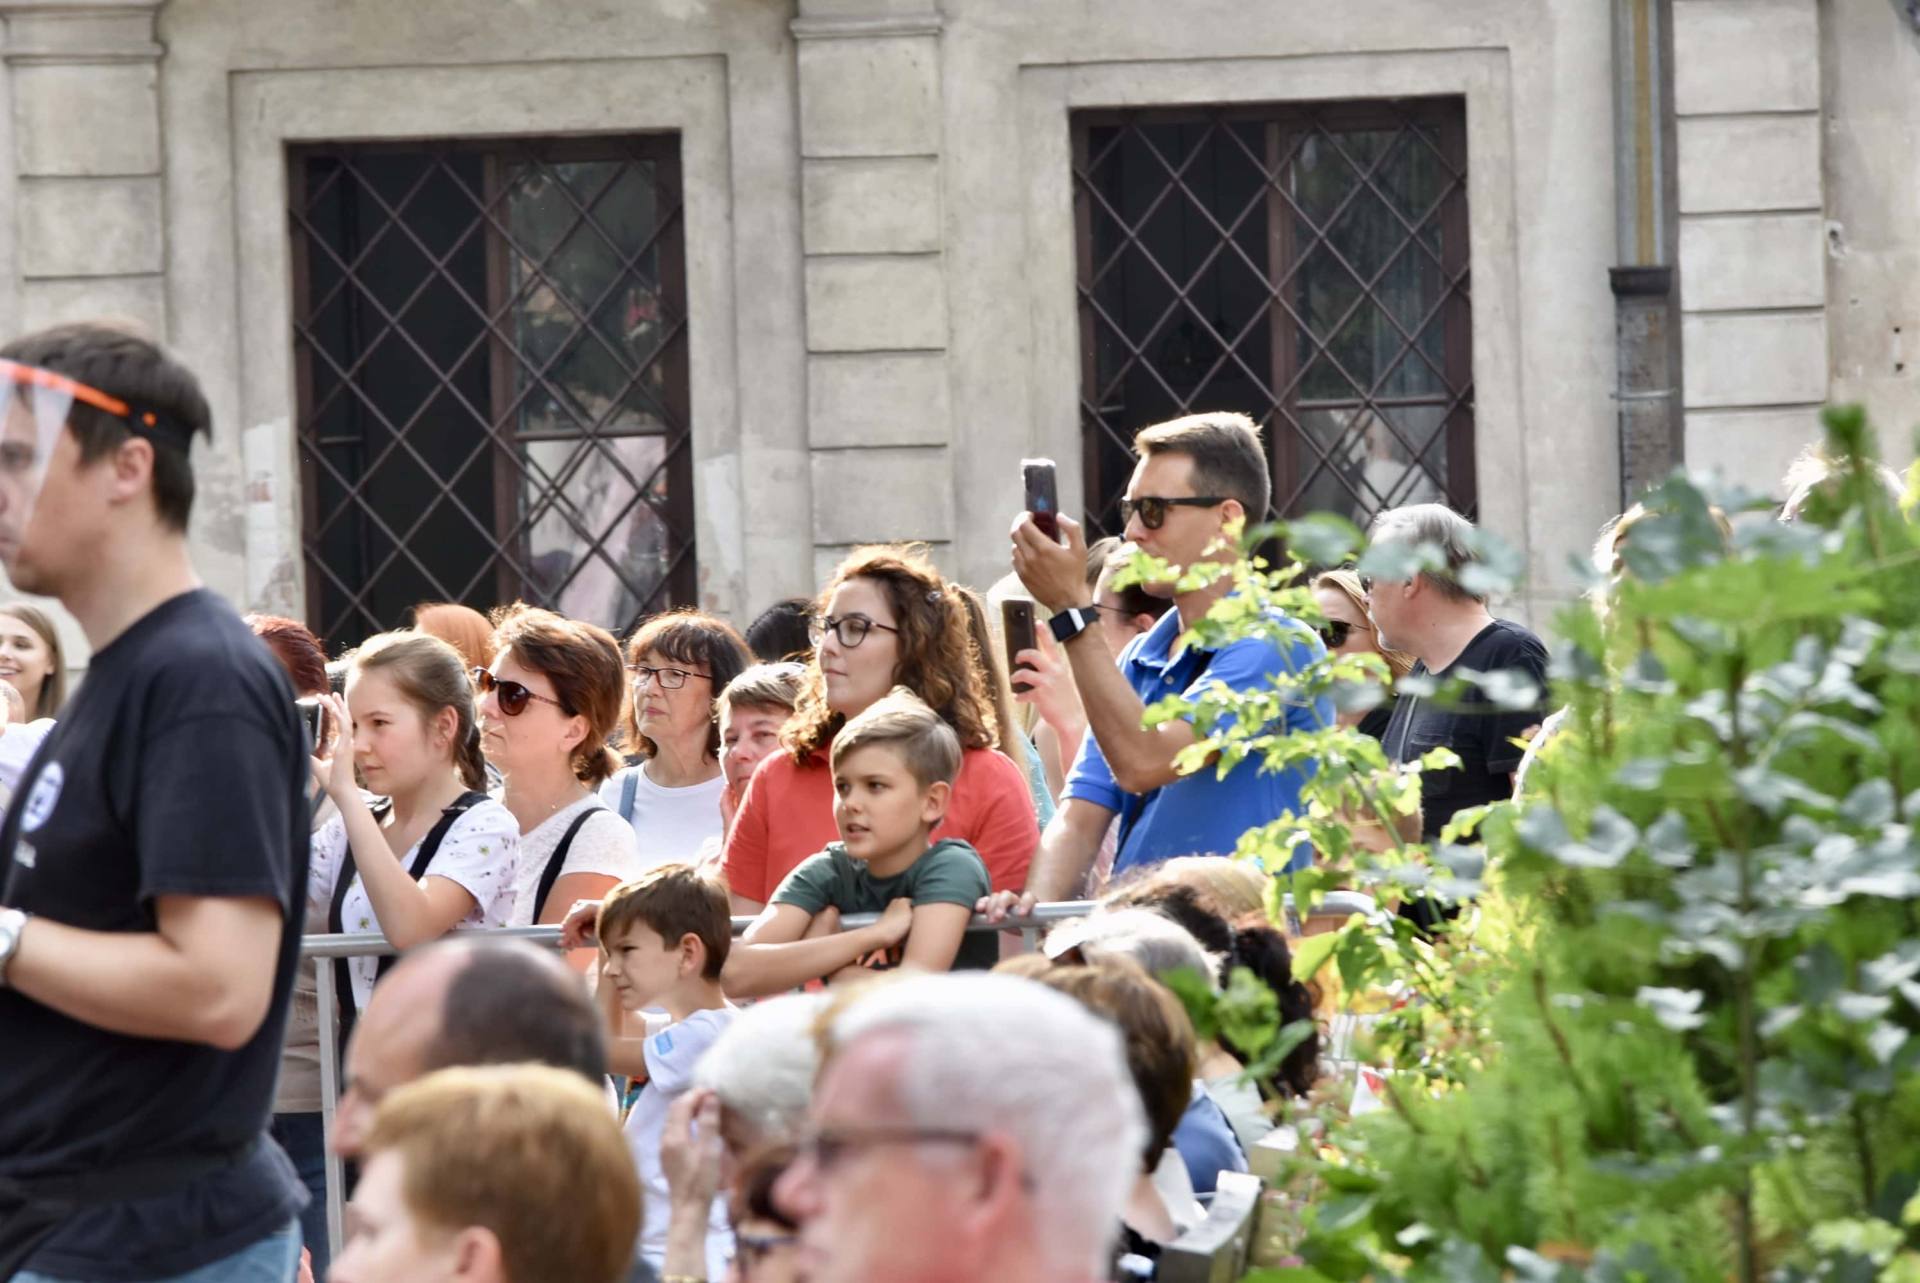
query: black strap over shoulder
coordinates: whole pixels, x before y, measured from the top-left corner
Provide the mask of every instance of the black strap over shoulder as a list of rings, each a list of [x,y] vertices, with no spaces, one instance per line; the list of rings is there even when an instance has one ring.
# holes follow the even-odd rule
[[[548,860],[538,884],[534,914],[534,923],[538,923],[545,914],[548,899],[559,877],[573,841],[586,822],[597,812],[606,809],[598,804],[588,807],[572,821]]]
[[[416,882],[423,876],[446,836],[460,816],[488,797],[482,792],[469,790],[444,809],[437,822],[421,841],[409,866],[409,874]],[[338,934],[345,931],[342,915],[345,896],[358,872],[350,841],[334,884],[328,918],[329,931]],[[340,1047],[344,1049],[357,1012],[353,1001],[348,959],[334,959],[336,998],[340,1014]],[[376,980],[384,976],[397,960],[392,955],[376,959]],[[391,807],[385,803],[375,810],[376,819],[383,817]]]

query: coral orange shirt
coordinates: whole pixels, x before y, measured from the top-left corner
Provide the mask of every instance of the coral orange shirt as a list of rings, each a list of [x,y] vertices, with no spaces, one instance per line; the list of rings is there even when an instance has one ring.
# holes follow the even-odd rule
[[[814,755],[807,766],[797,766],[787,751],[771,754],[754,771],[726,842],[723,871],[733,893],[765,905],[791,870],[839,838],[833,814],[834,791],[825,753]],[[985,862],[995,890],[1021,890],[1039,841],[1037,818],[1026,778],[1015,763],[995,749],[966,749],[945,817],[932,833],[931,842],[957,837],[973,845]]]

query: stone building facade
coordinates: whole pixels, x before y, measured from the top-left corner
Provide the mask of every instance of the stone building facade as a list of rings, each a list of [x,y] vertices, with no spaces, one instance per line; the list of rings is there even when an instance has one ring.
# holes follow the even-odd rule
[[[1541,619],[1571,590],[1567,562],[1622,503],[1622,404],[1652,399],[1687,460],[1768,489],[1831,397],[1866,400],[1885,430],[1920,423],[1910,348],[1920,336],[1920,36],[1886,0],[854,0],[0,0],[0,310],[9,331],[107,313],[145,322],[204,374],[217,415],[193,537],[210,582],[243,606],[305,616],[336,643],[388,624],[408,597],[543,595],[615,626],[669,598],[743,617],[777,597],[810,590],[848,546],[914,537],[975,584],[1001,575],[1023,455],[1057,458],[1067,511],[1110,509],[1115,445],[1144,416],[1172,408],[1250,408],[1274,432],[1281,498],[1351,511],[1409,498],[1452,497],[1526,552],[1533,580],[1514,612]],[[1665,303],[1679,361],[1624,401],[1612,267],[1675,267]]]

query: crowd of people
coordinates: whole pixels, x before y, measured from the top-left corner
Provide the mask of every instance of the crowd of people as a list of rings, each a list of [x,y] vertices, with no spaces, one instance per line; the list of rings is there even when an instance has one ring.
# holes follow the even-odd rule
[[[532,605],[422,605],[408,624],[334,655],[298,620],[236,614],[199,584],[187,553],[192,441],[212,428],[193,374],[144,337],[85,324],[33,334],[0,349],[0,556],[16,589],[57,598],[93,648],[84,684],[68,699],[58,627],[29,605],[0,608],[0,1279],[409,1282],[1079,1280],[1144,1277],[1319,1075],[1317,1038],[1257,1074],[1227,1037],[1200,1037],[1173,989],[1180,972],[1218,989],[1244,967],[1288,1022],[1314,1016],[1267,906],[1272,878],[1315,858],[1303,845],[1281,869],[1228,859],[1243,833],[1299,806],[1301,769],[1182,769],[1193,723],[1144,717],[1160,699],[1205,688],[1260,691],[1330,652],[1376,654],[1393,679],[1516,670],[1546,688],[1546,647],[1474,589],[1472,524],[1434,503],[1382,512],[1370,538],[1439,552],[1398,579],[1330,567],[1311,581],[1319,615],[1207,651],[1182,640],[1230,584],[1130,583],[1121,572],[1141,552],[1179,572],[1270,509],[1270,469],[1256,426],[1240,414],[1200,414],[1142,430],[1120,538],[1087,545],[1077,522],[1012,513],[1008,579],[976,592],[909,545],[856,549],[813,597],[779,601],[744,627],[693,609],[657,614],[626,638]],[[1432,838],[1458,810],[1510,794],[1537,711],[1505,709],[1473,688],[1449,702],[1409,693],[1363,712],[1338,712],[1325,696],[1281,700],[1275,732],[1356,724],[1400,764],[1449,747],[1460,765],[1424,771],[1421,830]],[[333,966],[345,1047],[339,1110],[323,1124],[317,966]],[[301,933],[378,933],[402,954],[300,963]],[[1097,900],[1029,953],[1009,931],[1038,903]],[[354,1183],[342,1251],[328,1251],[327,1150],[348,1159]],[[1011,596],[1034,603],[1038,644],[1007,655],[994,608]],[[559,925],[559,952],[468,931]]]

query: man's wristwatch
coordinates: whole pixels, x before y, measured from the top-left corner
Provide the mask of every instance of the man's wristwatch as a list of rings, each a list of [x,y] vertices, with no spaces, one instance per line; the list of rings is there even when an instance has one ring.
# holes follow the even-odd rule
[[[22,910],[11,908],[0,908],[0,988],[5,988],[7,967],[17,950],[28,915]]]
[[[1063,645],[1089,628],[1097,619],[1097,609],[1090,607],[1070,607],[1057,612],[1050,618],[1048,626],[1056,642]]]

